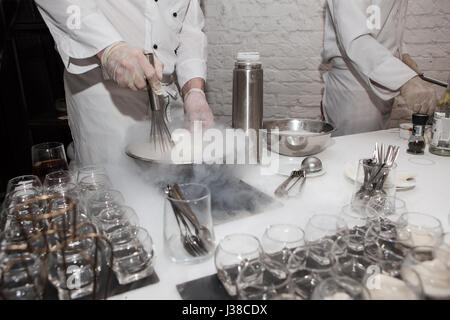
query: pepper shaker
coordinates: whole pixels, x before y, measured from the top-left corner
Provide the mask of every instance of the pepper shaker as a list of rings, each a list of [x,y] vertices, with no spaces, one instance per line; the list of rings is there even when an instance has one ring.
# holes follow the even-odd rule
[[[408,148],[407,152],[411,154],[420,155],[424,155],[425,143],[424,135],[425,131],[425,127],[428,121],[429,115],[416,113],[412,115],[413,125],[413,130],[408,143]]]

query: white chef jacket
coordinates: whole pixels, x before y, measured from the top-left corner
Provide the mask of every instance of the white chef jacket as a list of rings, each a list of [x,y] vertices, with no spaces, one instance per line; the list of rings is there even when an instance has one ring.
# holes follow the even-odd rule
[[[405,51],[403,40],[403,32],[405,25],[408,0],[328,0],[324,42],[322,54],[324,62],[332,64],[332,69],[324,75],[325,87],[323,102],[324,113],[326,120],[334,124],[337,128],[336,136],[384,129],[388,127],[394,98],[398,95],[401,86],[418,74],[400,60]],[[371,6],[378,6],[380,10],[380,29],[370,28],[367,22],[369,15],[367,10]]]
[[[146,92],[134,92],[126,88],[120,88],[110,80],[103,79],[99,60],[95,55],[110,45],[119,41],[124,41],[132,45],[155,53],[164,64],[164,74],[171,74],[175,72],[181,89],[188,80],[199,77],[206,80],[207,40],[202,30],[204,26],[204,17],[198,0],[35,0],[37,6],[52,34],[66,69],[64,77],[70,127],[74,141],[76,160],[82,164],[97,164],[113,162],[122,156],[126,145],[129,141],[128,133],[133,125],[144,119],[148,113],[148,97]],[[79,25],[75,15],[79,7]],[[176,100],[180,103],[181,98],[177,95]],[[172,84],[172,91],[178,89]]]

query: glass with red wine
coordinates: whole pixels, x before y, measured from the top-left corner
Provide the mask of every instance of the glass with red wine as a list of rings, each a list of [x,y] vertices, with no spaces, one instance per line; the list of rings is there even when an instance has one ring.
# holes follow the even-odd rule
[[[47,174],[57,171],[62,170],[68,170],[68,165],[65,150],[63,144],[58,142],[49,142],[35,145],[32,148],[32,154],[33,174],[39,177],[42,182],[43,182]]]

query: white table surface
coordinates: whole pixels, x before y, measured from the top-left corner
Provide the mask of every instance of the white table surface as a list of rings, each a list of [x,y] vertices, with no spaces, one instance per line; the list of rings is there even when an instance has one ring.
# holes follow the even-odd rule
[[[374,132],[335,138],[333,144],[323,152],[317,155],[323,162],[326,174],[320,177],[308,179],[301,194],[294,198],[283,200],[283,207],[270,210],[266,212],[214,227],[217,241],[232,233],[250,233],[260,238],[269,224],[290,223],[305,227],[307,220],[316,213],[338,214],[341,208],[350,202],[354,185],[344,176],[344,167],[347,162],[352,161],[356,162],[360,159],[370,157],[376,142],[402,146],[398,162],[398,170],[416,173],[416,187],[411,190],[398,192],[396,196],[406,201],[408,210],[430,214],[440,219],[446,232],[450,232],[450,157],[440,157],[430,154],[426,149],[426,155],[414,156],[406,153],[407,141],[400,139],[398,128],[384,131]],[[173,263],[165,254],[163,243],[163,206],[164,200],[156,188],[152,186],[147,174],[138,169],[133,164],[126,168],[106,168],[115,188],[122,192],[128,205],[134,208],[139,216],[141,225],[148,230],[154,240],[156,255],[154,262],[154,267],[160,279],[160,283],[115,296],[110,299],[181,299],[175,285],[216,273],[213,257],[198,265],[181,265]],[[259,167],[247,171],[242,179],[270,195],[285,178],[279,175],[261,177]],[[425,166],[412,163],[411,159],[425,160],[434,164]]]

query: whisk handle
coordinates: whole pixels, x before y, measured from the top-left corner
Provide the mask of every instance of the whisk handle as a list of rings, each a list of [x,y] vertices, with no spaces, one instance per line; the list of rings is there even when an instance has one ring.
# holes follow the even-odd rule
[[[149,83],[148,88],[148,89],[147,89],[150,102],[150,106],[152,111],[158,111],[162,110],[159,98],[159,96],[154,93]],[[152,53],[146,53],[145,55],[152,66],[155,67],[154,58],[154,54]]]

